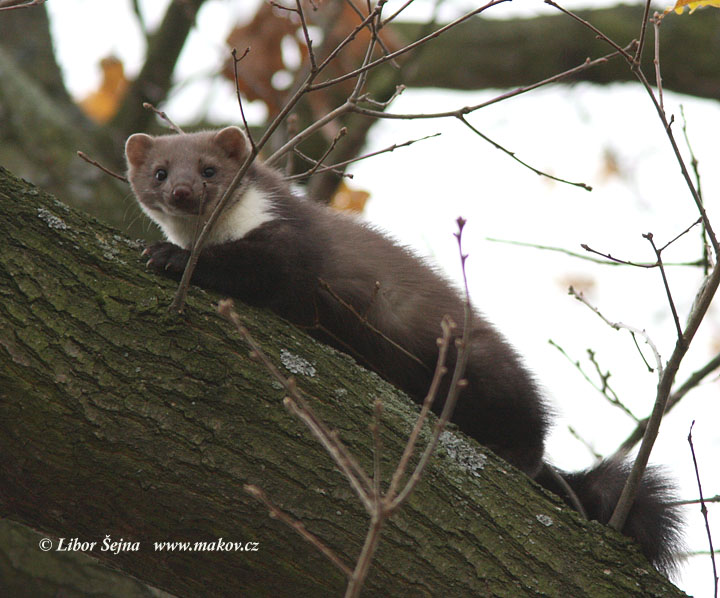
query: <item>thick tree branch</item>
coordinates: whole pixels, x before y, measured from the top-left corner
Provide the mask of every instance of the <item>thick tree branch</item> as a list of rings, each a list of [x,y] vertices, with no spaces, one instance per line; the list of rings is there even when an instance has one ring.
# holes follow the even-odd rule
[[[347,562],[354,562],[365,535],[366,514],[322,449],[281,405],[283,392],[272,384],[263,367],[248,359],[240,340],[214,310],[215,297],[193,288],[184,319],[167,315],[174,284],[144,270],[137,245],[0,171],[0,454],[0,515],[29,524],[55,541],[60,537],[101,542],[105,536],[139,543],[138,551],[92,551],[92,555],[177,596],[259,596],[338,595],[345,581],[292,530],[266,516],[264,508],[242,491],[243,484],[261,485],[281,508]],[[585,522],[547,497],[522,475],[470,442],[447,433],[413,496],[386,526],[362,595],[531,596],[542,594],[590,597],[613,583],[615,596],[683,596],[649,566],[628,540],[601,526]],[[290,353],[314,365],[315,376],[298,374],[298,383],[312,399],[313,409],[329,428],[335,429],[367,470],[373,468],[373,436],[368,432],[375,397],[385,405],[380,430],[384,471],[399,458],[418,409],[376,377],[265,312],[244,307],[239,316],[277,365]],[[154,541],[214,542],[258,542],[258,552],[154,550]],[[233,570],[233,576],[217,576],[220,570]]]

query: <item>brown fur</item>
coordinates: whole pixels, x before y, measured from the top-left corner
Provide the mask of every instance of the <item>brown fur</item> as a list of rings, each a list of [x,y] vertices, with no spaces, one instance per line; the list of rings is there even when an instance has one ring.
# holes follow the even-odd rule
[[[461,329],[464,313],[462,297],[442,275],[406,248],[394,242],[370,226],[318,204],[297,198],[276,172],[255,163],[219,224],[222,228],[229,222],[238,227],[235,236],[222,242],[212,242],[201,252],[192,282],[256,305],[268,307],[319,339],[347,353],[421,402],[426,394],[438,356],[437,339],[442,318],[448,314]],[[452,418],[459,428],[553,491],[564,494],[547,475],[542,459],[548,421],[547,409],[533,379],[514,351],[486,320],[476,314],[471,324],[472,347],[465,373],[468,385],[461,395]],[[169,229],[199,214],[206,215],[241,164],[247,152],[242,131],[233,127],[221,131],[166,137],[131,136],[126,145],[130,180],[138,199],[152,218],[160,215],[170,221],[160,224]],[[677,511],[664,501],[669,485],[656,473],[650,473],[635,512],[649,514],[625,530],[641,542],[646,555],[660,568],[669,568],[678,525]],[[565,474],[583,504],[591,506],[592,515],[607,522],[610,501],[627,474],[623,467],[603,465],[587,473]],[[149,246],[150,265],[179,278],[189,257],[188,247],[165,242]],[[153,173],[164,168],[168,176],[159,182]],[[612,484],[612,492],[599,492],[605,479]],[[432,408],[438,412],[443,406],[442,391]],[[213,177],[202,176],[208,165],[214,169]],[[452,348],[448,365],[452,369],[456,356]],[[244,204],[256,206],[241,213]],[[203,191],[202,181],[210,181]]]

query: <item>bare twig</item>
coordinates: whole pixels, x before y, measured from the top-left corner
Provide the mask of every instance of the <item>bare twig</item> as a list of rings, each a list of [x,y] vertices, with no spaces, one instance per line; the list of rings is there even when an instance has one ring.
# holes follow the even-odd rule
[[[359,76],[363,73],[408,52],[455,27],[461,23],[475,16],[496,5],[509,1],[510,0],[492,0],[483,6],[473,10],[458,18],[426,36],[396,51],[363,65],[359,68],[333,79],[327,80],[311,86],[311,90],[317,90],[325,88]],[[375,17],[377,10],[370,14],[358,27],[357,30],[361,29]],[[377,8],[385,4],[385,2],[378,2]]]
[[[583,25],[595,33],[598,38],[601,39],[610,45],[619,53],[631,64],[635,63],[635,59],[626,49],[621,47],[615,42],[609,38],[592,24],[574,13],[562,7],[552,0],[544,0],[545,3],[557,9]],[[633,44],[633,48],[638,43],[636,39]]]
[[[687,121],[685,117],[683,105],[681,103],[680,110],[683,123],[682,130],[685,143],[690,154],[691,162],[691,167],[693,171],[698,196],[701,202],[704,202],[703,198],[700,173],[699,172],[699,163],[694,151],[687,132]],[[702,232],[703,258],[703,265],[706,276],[712,266],[712,259],[707,240],[707,236],[705,228],[703,223]]]
[[[662,110],[664,111],[662,79],[660,68],[660,41],[659,43],[660,33],[659,28],[661,24],[662,20],[656,11],[652,20],[654,28],[654,55],[653,62],[655,70],[656,82],[656,86],[658,90],[659,103]],[[646,15],[649,8],[650,0],[648,0],[646,6]]]
[[[292,378],[287,378],[281,374],[240,321],[229,300],[222,301],[219,306],[220,313],[230,320],[251,348],[251,357],[260,361],[277,381],[288,391],[283,404],[309,427],[347,478],[370,515],[370,524],[361,553],[352,572],[334,553],[296,521],[273,505],[259,487],[245,486],[246,490],[265,504],[273,515],[286,523],[325,554],[327,558],[342,570],[349,579],[345,598],[355,598],[359,595],[379,541],[383,525],[396,509],[401,506],[416,486],[453,412],[459,393],[467,384],[463,377],[471,346],[472,315],[465,268],[467,256],[462,250],[462,234],[465,221],[458,218],[457,241],[465,287],[465,308],[462,339],[456,339],[456,355],[453,375],[441,413],[434,426],[431,438],[411,475],[403,487],[399,489],[400,481],[413,453],[417,439],[431,408],[443,377],[447,370],[445,363],[450,344],[455,337],[453,324],[447,316],[442,321],[443,336],[438,341],[438,358],[434,375],[418,419],[391,480],[388,490],[383,496],[381,488],[381,446],[379,427],[382,405],[376,400],[371,427],[374,451],[372,480],[369,479],[355,459],[349,453],[335,432],[329,430],[313,412]]]
[[[584,297],[582,293],[577,291],[571,286],[567,292],[589,308],[605,322],[609,326],[616,330],[627,330],[633,335],[637,335],[643,338],[646,343],[651,349],[654,355],[657,370],[661,377],[664,370],[662,360],[656,346],[645,330],[640,329],[620,322],[613,322],[608,319],[594,306],[589,303]]]
[[[595,368],[596,372],[601,382],[598,386],[583,369],[579,360],[573,360],[562,347],[550,339],[549,344],[554,347],[569,361],[570,361],[587,382],[605,398],[609,402],[623,411],[637,423],[640,421],[624,403],[619,398],[617,394],[609,383],[610,371],[603,373],[596,359],[594,350],[587,349],[589,360]]]
[[[432,437],[404,488],[391,501],[389,508],[393,510],[402,504],[412,492],[419,481],[420,477],[436,447],[441,433],[445,428],[454,410],[459,394],[467,384],[463,377],[471,349],[470,340],[473,316],[473,311],[470,301],[465,266],[467,255],[462,252],[462,234],[466,221],[461,218],[457,218],[458,231],[455,235],[457,241],[461,262],[465,293],[463,334],[458,344],[455,366],[449,388],[441,414],[435,424]]]
[[[655,440],[659,431],[660,423],[665,412],[673,382],[680,365],[700,324],[706,313],[720,283],[720,267],[716,264],[711,274],[706,279],[697,294],[693,307],[682,335],[678,340],[674,350],[665,368],[660,376],[654,407],[646,428],[640,448],[617,505],[609,523],[615,530],[621,530],[628,516],[638,490]]]
[[[374,484],[341,441],[336,432],[328,430],[323,423],[314,413],[310,407],[304,400],[299,392],[293,391],[293,395],[284,398],[284,404],[287,409],[302,421],[319,441],[333,459],[338,467],[345,475],[368,513],[372,515],[375,510]],[[299,401],[305,403],[303,407],[299,406]]]
[[[370,323],[368,319],[357,311],[354,307],[337,294],[326,281],[319,279],[320,286],[330,294],[333,298],[336,301],[356,317],[362,324],[375,334],[421,366],[426,367],[424,363],[416,356]]]
[[[687,233],[693,228],[703,221],[699,218],[675,237],[659,249],[655,248],[653,242],[653,247],[656,253],[656,261],[651,263],[645,262],[637,262],[620,259],[615,257],[608,253],[604,253],[594,249],[585,244],[581,244],[581,247],[590,253],[598,255],[606,259],[611,263],[617,265],[624,265],[648,269],[657,267],[661,268],[665,265],[693,265],[691,266],[701,265],[701,262],[692,262],[677,264],[664,264],[657,253],[663,251]],[[647,235],[643,234],[643,237],[649,240]],[[599,263],[609,263],[600,261]]]
[[[252,349],[251,355],[259,360],[273,377],[282,384],[288,394],[284,401],[285,406],[302,420],[320,440],[346,476],[367,509],[371,511],[372,482],[334,433],[326,428],[324,424],[316,417],[309,405],[297,388],[293,379],[284,377],[264,352],[249,332],[242,324],[238,316],[232,308],[232,300],[224,300],[219,303],[219,312],[233,323],[240,334]]]
[[[435,133],[424,137],[407,141],[403,143],[395,144],[374,152],[370,152],[354,158],[322,167],[318,167],[320,161],[316,161],[298,152],[303,158],[310,162],[314,162],[315,166],[320,168],[312,169],[304,173],[286,177],[286,180],[301,180],[307,178],[312,174],[316,174],[329,171],[332,171],[343,176],[352,177],[352,175],[346,174],[337,169],[341,168],[347,165],[385,153],[392,152],[397,149],[409,146],[417,142],[422,141],[439,136],[441,133]]]
[[[143,107],[147,110],[154,112],[159,118],[167,123],[169,128],[179,134],[183,134],[185,132],[176,124],[175,124],[165,112],[158,109],[153,105],[147,102],[143,102]]]
[[[694,499],[680,500],[670,503],[671,505],[676,506],[699,504],[702,502],[706,503],[720,503],[720,495],[716,495],[713,497],[701,499]]]
[[[88,157],[85,153],[81,151],[77,151],[77,155],[82,159],[92,165],[98,168],[102,171],[111,176],[125,183],[129,182],[127,178],[112,171],[102,165],[98,162]]]
[[[242,120],[247,136],[249,142],[254,149],[255,143],[249,126],[248,125],[244,109],[244,105],[242,100],[242,96],[240,92],[240,88],[238,68],[238,64],[247,56],[250,51],[250,47],[247,47],[243,53],[238,59],[237,54],[237,49],[233,48],[231,53],[233,60],[233,70],[236,93],[237,98]]]
[[[501,150],[517,162],[530,170],[536,174],[556,181],[585,189],[587,191],[592,191],[592,187],[582,182],[572,182],[546,173],[530,165],[517,157],[515,153],[502,146],[485,135],[476,128],[470,124],[464,116],[459,116],[458,119],[471,130],[483,139],[492,145],[497,149]]]
[[[351,568],[341,560],[335,552],[327,546],[316,536],[307,530],[302,522],[296,520],[273,504],[262,489],[254,485],[247,484],[242,487],[248,494],[263,503],[269,511],[271,517],[281,521],[294,530],[303,538],[317,549],[325,556],[339,569],[349,578],[352,574]]]
[[[486,241],[506,244],[560,253],[583,260],[602,265],[613,266],[617,266],[628,265],[647,268],[657,267],[657,262],[641,262],[643,263],[627,262],[615,258],[610,255],[602,253],[591,248],[584,244],[580,246],[587,251],[601,256],[606,259],[593,258],[583,254],[569,250],[564,248],[520,241],[485,237]],[[703,265],[701,259],[689,262],[668,262],[664,264],[667,266],[690,266],[695,267]]]
[[[701,200],[691,178],[672,132],[671,123],[667,120],[666,115],[639,64],[635,62],[634,58],[620,47],[612,40],[587,21],[568,10],[561,7],[552,0],[545,0],[546,3],[556,8],[573,19],[579,22],[592,31],[601,39],[621,53],[628,63],[633,73],[645,88],[663,125],[664,129],[682,172],[683,177],[695,203],[697,209],[707,229],[707,233],[713,247],[716,256],[720,255],[720,243],[715,234]]]
[[[589,451],[597,462],[599,462],[604,458],[601,454],[597,452],[593,446],[583,438],[580,435],[576,429],[571,426],[568,426],[569,433]]]
[[[442,337],[438,340],[439,352],[434,374],[419,415],[404,449],[403,453],[391,479],[390,485],[387,491],[387,496],[392,497],[396,496],[400,481],[404,475],[415,448],[419,435],[437,395],[441,381],[447,372],[446,364],[448,348],[456,326],[449,317],[445,317],[441,323]]]
[[[643,234],[643,238],[647,239],[650,243],[656,255],[658,266],[660,270],[667,296],[673,318],[677,331],[678,339],[682,339],[682,331],[677,312],[672,296],[663,264],[661,255],[662,249],[659,250],[656,246],[654,242],[653,234],[651,232]]]
[[[689,392],[700,385],[705,378],[720,368],[720,354],[718,354],[700,369],[696,371],[676,390],[669,396],[666,406],[665,413],[669,412]],[[648,417],[639,422],[637,427],[622,444],[619,450],[622,452],[629,452],[642,438],[648,423]]]
[[[318,69],[314,51],[313,48],[313,42],[309,34],[304,12],[301,6],[301,0],[296,0],[296,7],[295,11],[299,16],[304,37],[308,51],[310,63],[310,73],[316,73]]]
[[[696,478],[698,487],[698,491],[701,509],[705,524],[709,547],[709,551],[712,563],[714,588],[714,597],[718,598],[718,575],[711,531],[709,523],[708,512],[703,495],[702,487],[697,460],[692,438],[692,429],[696,421],[692,421],[688,436],[688,441],[691,451]]]
[[[340,139],[347,134],[347,127],[342,127],[335,136],[333,140],[329,146],[323,154],[315,163],[311,169],[307,172],[303,178],[308,178],[314,175],[322,164],[333,150]]]
[[[0,11],[7,11],[17,9],[29,8],[37,6],[44,4],[48,0],[2,0],[0,3]]]
[[[641,61],[646,37],[648,20],[651,2],[651,0],[646,0],[643,17],[642,17],[640,34],[633,62],[639,65]],[[657,34],[655,39],[657,44]],[[658,55],[656,51],[656,59]]]

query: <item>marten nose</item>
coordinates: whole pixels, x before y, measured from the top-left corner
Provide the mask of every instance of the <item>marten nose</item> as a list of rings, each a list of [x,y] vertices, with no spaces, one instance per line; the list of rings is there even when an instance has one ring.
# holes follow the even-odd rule
[[[174,209],[189,213],[197,213],[199,208],[198,200],[193,191],[191,185],[181,183],[174,186],[169,199],[169,203]]]
[[[179,185],[174,187],[172,191],[172,196],[173,200],[177,203],[183,203],[188,201],[192,196],[192,189],[187,185]]]

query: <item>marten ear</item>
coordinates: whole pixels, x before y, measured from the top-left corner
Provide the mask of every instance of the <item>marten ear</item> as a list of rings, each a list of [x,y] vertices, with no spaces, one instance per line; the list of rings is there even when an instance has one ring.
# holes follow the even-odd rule
[[[125,152],[128,164],[134,167],[138,167],[144,163],[149,152],[154,142],[153,138],[145,134],[140,133],[131,135],[127,140],[125,147]]]
[[[214,137],[214,143],[221,147],[226,154],[231,158],[240,161],[245,159],[248,153],[248,142],[243,131],[238,127],[232,126],[219,130]]]

